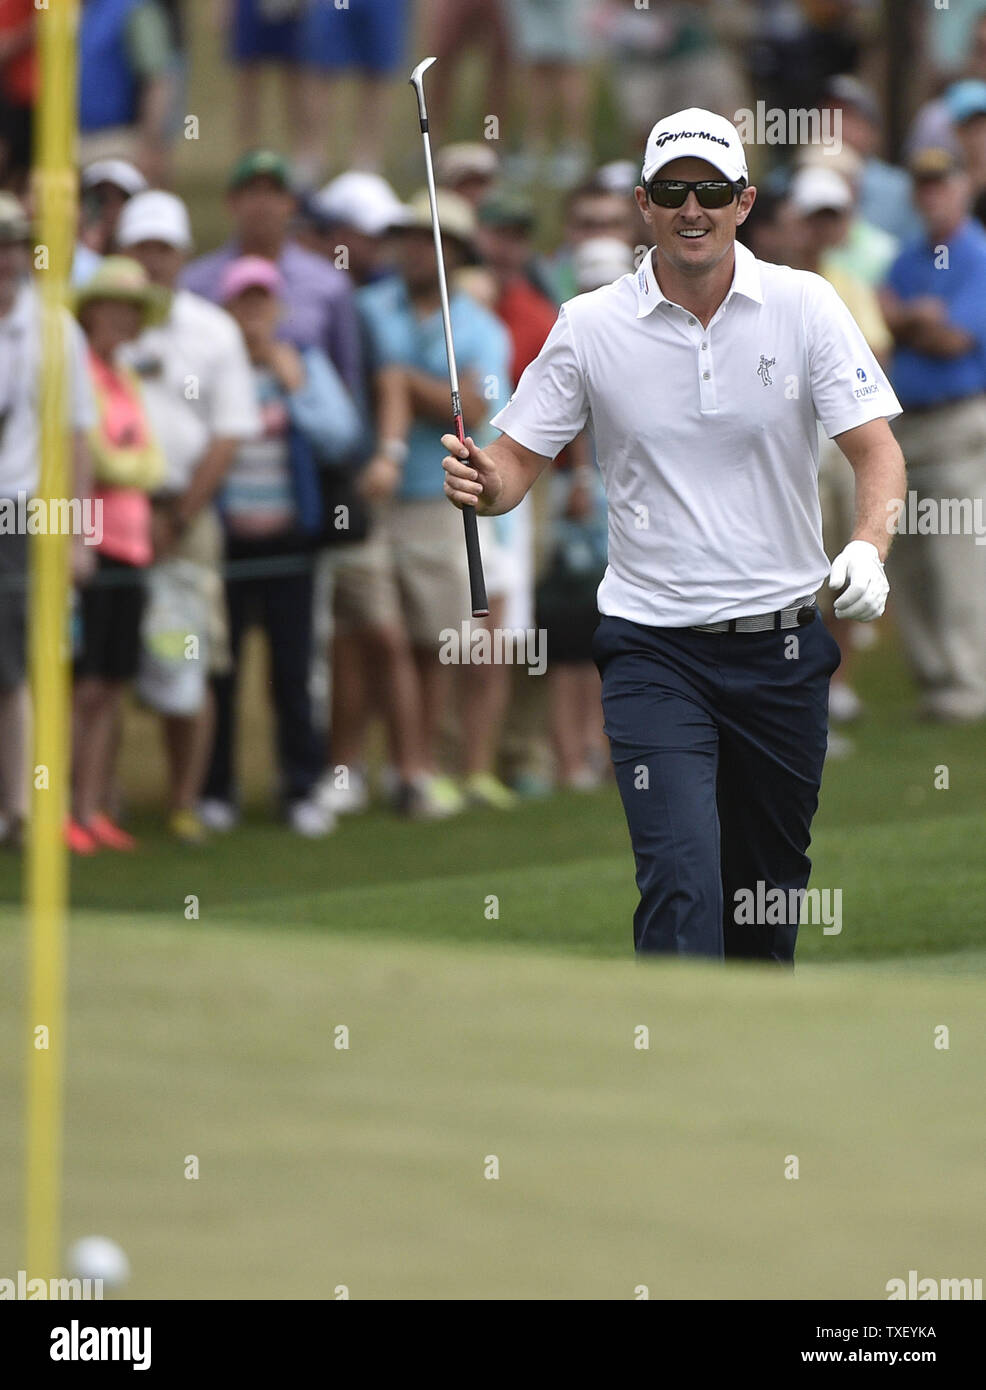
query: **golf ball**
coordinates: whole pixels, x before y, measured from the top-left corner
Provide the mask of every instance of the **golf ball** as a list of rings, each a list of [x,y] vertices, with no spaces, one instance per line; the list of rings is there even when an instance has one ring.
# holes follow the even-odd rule
[[[118,1288],[129,1279],[130,1267],[126,1253],[115,1241],[103,1236],[90,1236],[79,1240],[70,1249],[68,1259],[72,1277],[102,1280],[105,1289]]]

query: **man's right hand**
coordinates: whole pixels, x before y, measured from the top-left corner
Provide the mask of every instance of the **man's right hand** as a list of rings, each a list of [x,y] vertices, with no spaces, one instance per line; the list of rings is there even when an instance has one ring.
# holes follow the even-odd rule
[[[456,435],[445,434],[440,442],[451,452],[442,460],[446,475],[444,493],[456,507],[474,506],[479,514],[487,513],[497,502],[503,489],[503,480],[492,459],[467,436],[465,446],[467,453],[463,455],[463,446]]]

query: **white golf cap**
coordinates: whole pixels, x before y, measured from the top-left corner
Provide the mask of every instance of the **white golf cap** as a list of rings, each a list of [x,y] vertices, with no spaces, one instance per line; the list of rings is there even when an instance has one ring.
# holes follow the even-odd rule
[[[631,195],[637,182],[637,164],[631,160],[615,160],[600,166],[592,177],[592,185],[607,192],[623,195]]]
[[[634,269],[633,249],[622,239],[610,237],[588,238],[577,246],[572,253],[572,267],[575,281],[579,292],[587,292],[609,284]]]
[[[111,184],[131,196],[148,188],[147,180],[138,168],[128,161],[117,158],[109,158],[92,162],[83,169],[81,175],[81,186],[87,190],[103,183]]]
[[[844,211],[852,207],[853,197],[849,182],[839,173],[815,163],[797,170],[791,182],[789,196],[792,205],[797,212],[805,216],[824,210]]]
[[[188,212],[185,203],[174,194],[160,190],[148,190],[134,195],[124,206],[116,229],[116,241],[119,248],[124,249],[146,241],[161,241],[183,252],[191,249],[193,242]]]
[[[402,205],[389,183],[379,175],[369,172],[354,170],[339,175],[310,198],[310,205],[314,212],[327,221],[344,224],[367,236],[380,236],[393,224]]]
[[[689,157],[702,159],[712,164],[729,180],[748,180],[748,170],[744,147],[737,128],[724,117],[700,108],[690,108],[675,113],[659,121],[652,129],[648,138],[641,177],[645,183],[655,176],[662,167],[673,160]]]

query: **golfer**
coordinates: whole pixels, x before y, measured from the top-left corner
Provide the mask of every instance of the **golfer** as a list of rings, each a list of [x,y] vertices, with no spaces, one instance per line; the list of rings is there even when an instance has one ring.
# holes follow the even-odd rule
[[[654,244],[636,272],[564,304],[543,349],[523,374],[513,398],[491,421],[504,433],[484,450],[445,435],[446,496],[487,516],[514,508],[544,468],[588,423],[592,428],[608,501],[608,566],[597,594],[601,614],[592,651],[601,676],[605,724],[636,861],[636,951],[793,962],[801,901],[811,871],[807,852],[826,750],[828,685],[840,656],[816,609],[816,593],[827,577],[837,591],[837,616],[871,622],[885,610],[888,501],[905,496],[905,464],[888,424],[900,405],[837,292],[816,274],[758,261],[735,237],[755,201],[740,135],[730,122],[705,110],[689,109],[660,120],[649,136],[636,201]],[[818,422],[843,451],[855,473],[854,537],[830,566],[823,549],[817,484]]]

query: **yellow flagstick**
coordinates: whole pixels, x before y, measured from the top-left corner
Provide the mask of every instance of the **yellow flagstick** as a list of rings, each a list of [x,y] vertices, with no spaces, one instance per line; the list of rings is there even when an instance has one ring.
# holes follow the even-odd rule
[[[49,1278],[59,1275],[66,954],[67,855],[62,836],[70,775],[68,651],[67,646],[69,540],[64,534],[36,535],[31,539],[30,660],[34,723],[34,748],[26,881],[29,930],[29,986],[26,1165],[26,1269],[28,1277]],[[39,496],[46,499],[71,497],[64,317],[76,222],[75,132],[76,128],[76,42],[79,0],[41,0],[36,23],[40,78],[35,153],[35,193],[38,218],[34,256],[42,308],[42,377],[40,387],[41,462]]]

